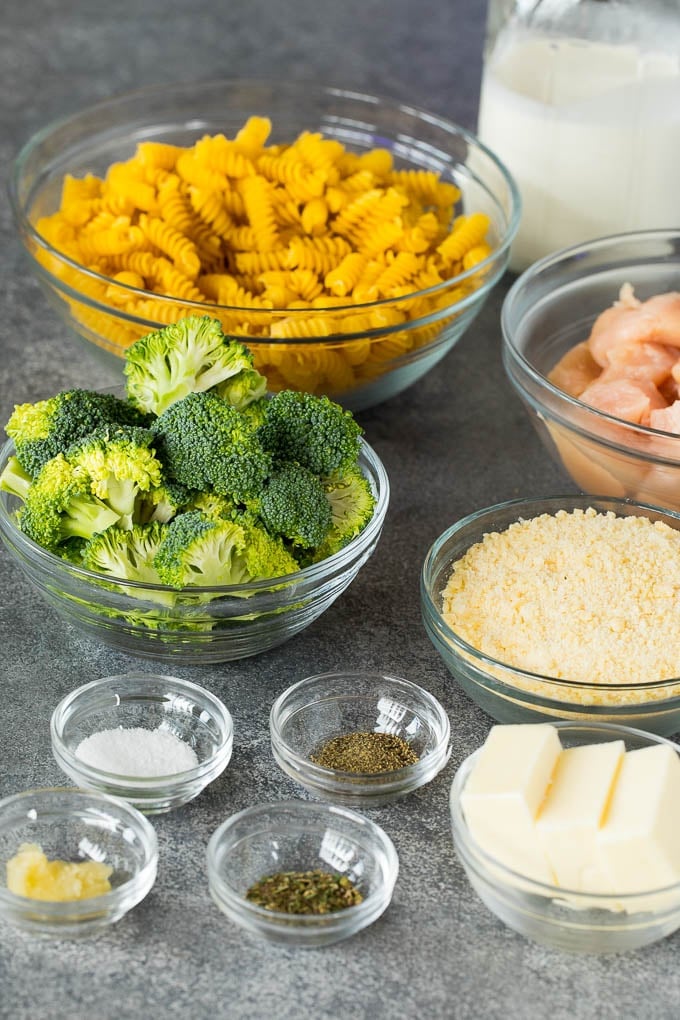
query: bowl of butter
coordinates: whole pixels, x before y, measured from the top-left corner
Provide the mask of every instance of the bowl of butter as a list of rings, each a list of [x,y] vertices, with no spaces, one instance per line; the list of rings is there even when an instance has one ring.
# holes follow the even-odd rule
[[[559,722],[495,725],[482,746],[459,766],[451,788],[450,803],[454,848],[472,886],[489,910],[510,928],[539,943],[568,952],[598,954],[634,950],[667,936],[680,927],[680,747],[665,738],[616,724]]]

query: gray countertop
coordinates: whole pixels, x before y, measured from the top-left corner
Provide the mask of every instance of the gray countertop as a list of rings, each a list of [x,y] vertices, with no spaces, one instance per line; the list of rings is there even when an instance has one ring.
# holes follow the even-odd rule
[[[427,377],[402,395],[359,415],[368,439],[385,462],[392,484],[391,506],[379,548],[349,590],[308,631],[272,653],[236,663],[168,669],[209,688],[224,700],[235,719],[235,750],[228,770],[191,805],[155,820],[161,852],[157,884],[140,906],[96,941],[38,941],[0,924],[0,1016],[2,1020],[160,1017],[305,1018],[576,1018],[677,1017],[680,1003],[677,957],[680,933],[642,952],[619,957],[573,957],[542,949],[503,927],[474,896],[453,853],[446,796],[456,767],[484,738],[492,722],[462,694],[429,643],[419,617],[419,570],[429,545],[446,526],[479,507],[522,494],[548,494],[570,489],[540,445],[500,366],[499,310],[509,281],[503,281],[463,340]],[[368,90],[411,101],[474,129],[481,63],[484,5],[480,0],[273,0],[193,1],[14,0],[4,5],[0,26],[0,160],[4,174],[14,154],[34,130],[95,100],[138,85],[224,76],[288,76]],[[453,755],[448,767],[431,784],[398,804],[369,812],[393,837],[402,866],[391,907],[377,923],[353,938],[326,949],[293,952],[248,937],[218,912],[208,895],[204,864],[207,838],[227,815],[253,803],[301,796],[271,758],[267,719],[272,698],[297,678],[340,667],[390,671],[421,683],[443,702],[452,723]],[[1,550],[0,631],[2,690],[0,796],[63,781],[50,753],[48,725],[52,708],[65,693],[92,678],[155,665],[94,644],[59,621]],[[4,196],[0,201],[2,313],[0,317],[0,416],[5,422],[14,403],[37,399],[69,386],[96,386],[115,381],[69,334],[29,277]]]

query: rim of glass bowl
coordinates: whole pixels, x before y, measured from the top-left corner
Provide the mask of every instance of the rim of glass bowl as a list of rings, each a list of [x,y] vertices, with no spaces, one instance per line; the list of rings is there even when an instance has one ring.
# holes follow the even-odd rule
[[[50,721],[50,730],[53,750],[58,764],[62,767],[62,761],[66,763],[67,768],[83,777],[93,778],[121,790],[152,791],[161,786],[166,790],[175,786],[192,785],[207,776],[211,776],[218,765],[221,772],[228,763],[232,752],[234,727],[232,715],[221,700],[205,688],[190,681],[164,674],[137,672],[131,672],[98,678],[80,686],[62,698],[53,711]],[[185,693],[194,698],[197,704],[209,702],[211,715],[219,720],[219,727],[223,734],[220,745],[211,757],[191,768],[179,772],[148,777],[143,777],[108,771],[82,761],[63,740],[63,727],[73,713],[74,705],[81,698],[92,692],[111,689],[111,695],[115,697],[116,687],[122,681],[139,681],[139,693],[143,693],[144,685],[155,681],[179,694]]]
[[[459,532],[469,525],[514,507],[526,507],[527,513],[518,517],[532,518],[531,507],[542,504],[541,512],[555,512],[569,507],[585,509],[594,504],[605,504],[609,507],[636,507],[658,518],[669,517],[677,521],[680,529],[680,513],[633,500],[607,496],[566,494],[528,499],[520,497],[480,509],[460,519],[443,532],[432,544],[426,555],[421,572],[420,585],[424,611],[430,622],[440,631],[451,646],[476,668],[486,667],[504,674],[514,674],[531,682],[544,684],[549,688],[564,688],[576,691],[595,691],[612,693],[616,691],[660,691],[680,685],[680,677],[637,683],[613,683],[576,681],[551,677],[514,666],[488,655],[468,643],[454,631],[444,619],[441,610],[435,602],[431,591],[433,566],[442,548]],[[509,680],[491,673],[488,680],[516,697],[518,690],[529,698],[536,698],[539,703],[565,705],[564,699],[558,697],[551,699],[531,691],[525,691]],[[670,700],[679,700],[676,694],[668,699],[654,699],[650,701],[620,706],[629,710],[659,709]],[[448,567],[449,573],[457,560],[450,560]],[[587,710],[589,706],[578,703],[578,707]],[[619,706],[604,706],[610,710]]]
[[[225,598],[232,592],[247,592],[251,595],[268,593],[276,599],[280,592],[302,584],[311,585],[322,582],[336,571],[344,569],[376,538],[382,528],[389,501],[390,487],[387,472],[377,452],[360,436],[360,460],[364,459],[376,482],[376,503],[372,518],[361,532],[339,551],[317,563],[280,577],[230,586],[193,586],[180,590],[180,594],[188,593],[192,595],[211,594]],[[68,575],[93,584],[124,585],[127,593],[135,591],[166,592],[167,586],[117,578],[92,571],[62,559],[39,545],[22,533],[13,519],[9,503],[10,499],[17,500],[8,493],[0,491],[0,535],[4,538],[9,536],[33,562],[41,563],[47,571],[65,571]],[[0,468],[14,452],[14,443],[9,439],[0,450]]]
[[[49,255],[97,284],[119,288],[122,294],[150,295],[162,305],[181,308],[185,314],[209,314],[211,309],[224,313],[253,312],[252,308],[186,300],[127,286],[98,273],[75,261],[53,246],[37,232],[25,210],[36,192],[33,185],[24,203],[21,196],[21,181],[25,165],[34,151],[54,134],[78,122],[81,118],[151,97],[196,96],[200,112],[200,95],[218,89],[285,89],[295,95],[337,98],[365,106],[366,110],[386,109],[394,113],[401,113],[461,139],[471,148],[480,151],[491,163],[508,191],[509,217],[505,213],[494,191],[470,168],[466,168],[471,180],[480,185],[503,218],[504,228],[497,247],[483,260],[470,269],[437,285],[394,298],[383,298],[370,302],[314,308],[314,316],[330,312],[338,316],[346,312],[359,313],[424,296],[433,297],[499,263],[494,272],[467,296],[449,306],[413,320],[409,325],[413,327],[430,324],[449,314],[452,308],[464,310],[492,287],[505,269],[506,257],[519,225],[521,214],[521,197],[514,178],[499,157],[470,131],[454,122],[416,106],[368,93],[302,81],[279,82],[259,78],[237,79],[227,78],[175,85],[153,85],[124,92],[49,123],[33,135],[20,149],[13,162],[8,184],[10,206],[21,235]],[[374,334],[383,336],[402,328],[403,323],[391,326],[319,337],[274,338],[270,337],[251,337],[238,333],[232,335],[267,344],[337,344],[339,338],[349,340]],[[59,288],[70,296],[88,306],[106,311],[125,322],[157,329],[160,320],[131,314],[123,309],[105,304],[59,280]],[[310,315],[310,308],[266,309],[267,317],[305,317]],[[53,275],[38,266],[40,273],[50,280]],[[451,157],[445,161],[452,167],[459,165]],[[196,120],[197,116],[184,118],[187,124]]]
[[[392,840],[382,828],[371,819],[347,807],[315,801],[286,800],[277,802],[252,805],[232,815],[220,824],[209,839],[206,852],[206,857],[211,893],[233,913],[255,920],[260,928],[280,932],[282,922],[292,929],[312,930],[321,926],[327,931],[348,927],[357,930],[379,917],[390,901],[399,871],[399,858]],[[359,904],[326,914],[295,914],[267,909],[250,902],[223,879],[220,870],[223,837],[245,818],[257,819],[259,815],[279,810],[298,812],[303,826],[305,816],[324,815],[338,820],[341,832],[343,819],[363,828],[377,845],[386,865],[380,868],[381,881],[377,889],[372,890]],[[258,833],[277,831],[273,825],[259,828]]]
[[[276,752],[290,762],[306,781],[330,791],[336,790],[341,787],[356,793],[359,799],[363,791],[367,795],[399,789],[403,786],[415,787],[435,776],[447,764],[452,750],[450,720],[441,703],[429,692],[419,685],[406,679],[377,671],[347,670],[338,670],[310,676],[294,683],[277,697],[270,711],[270,732]],[[414,693],[427,702],[435,717],[438,730],[438,740],[431,752],[412,764],[395,769],[378,773],[353,772],[322,766],[296,751],[283,738],[281,728],[288,716],[284,715],[286,700],[306,687],[313,686],[311,681],[323,681],[341,677],[356,681],[381,680]],[[356,693],[366,693],[364,688]]]
[[[671,893],[678,894],[674,910],[680,912],[680,881],[654,890],[641,890],[635,893],[614,894],[586,893],[541,882],[514,870],[501,862],[477,843],[470,832],[463,814],[460,797],[475,760],[481,752],[481,746],[461,762],[451,784],[449,802],[454,837],[466,859],[475,863],[480,862],[484,867],[487,880],[489,867],[498,874],[491,881],[494,886],[504,885],[520,886],[520,891],[533,895],[540,895],[552,899],[566,898],[585,901],[586,905],[596,898],[604,904],[611,902],[618,906],[627,902],[634,905],[636,900],[658,897],[660,901]],[[577,722],[559,721],[552,724],[560,731],[589,729],[602,731],[624,738],[628,736],[672,747],[676,753],[680,753],[680,745],[661,736],[634,728],[615,723],[599,722]]]
[[[101,895],[73,901],[59,901],[39,900],[21,896],[0,885],[0,912],[5,908],[14,913],[39,912],[41,921],[49,920],[60,921],[67,912],[69,921],[87,920],[89,915],[101,912],[111,912],[114,908],[127,903],[133,897],[128,909],[141,901],[154,885],[158,863],[158,842],[156,832],[151,823],[140,811],[121,798],[101,792],[83,788],[54,786],[26,790],[0,800],[0,831],[9,817],[9,812],[15,809],[19,812],[16,816],[18,820],[26,817],[26,811],[21,812],[21,803],[29,804],[35,798],[64,795],[75,803],[80,798],[91,798],[104,806],[112,806],[118,815],[125,814],[127,826],[133,829],[142,846],[145,859],[141,869],[120,885]]]
[[[511,359],[531,380],[533,384],[549,393],[555,406],[548,408],[527,391],[523,383],[511,377],[513,384],[518,387],[537,413],[544,417],[549,417],[588,439],[595,438],[599,445],[623,451],[634,457],[643,455],[647,459],[661,463],[676,464],[680,457],[680,435],[637,424],[599,410],[560,389],[535,368],[515,342],[515,332],[509,325],[516,306],[522,298],[524,289],[549,268],[568,262],[578,263],[584,256],[595,254],[613,245],[634,240],[639,243],[656,240],[674,239],[677,245],[680,240],[680,232],[676,229],[660,229],[613,234],[563,249],[542,258],[531,265],[514,281],[503,300],[501,308],[501,325],[504,357]],[[645,440],[661,438],[666,441],[678,439],[678,449],[676,457],[658,455],[644,447],[637,450],[613,439],[606,432],[593,434],[598,422]],[[593,427],[586,427],[582,421],[585,412],[592,417]],[[587,277],[596,277],[601,270],[593,269]],[[631,263],[636,252],[631,251]],[[680,262],[677,271],[680,277]]]

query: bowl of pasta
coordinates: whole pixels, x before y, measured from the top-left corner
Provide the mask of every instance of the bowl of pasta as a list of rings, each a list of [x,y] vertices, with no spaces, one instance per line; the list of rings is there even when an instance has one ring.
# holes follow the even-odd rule
[[[28,141],[15,160],[8,189],[15,221],[32,267],[50,303],[88,348],[116,367],[130,343],[160,326],[197,312],[219,318],[225,330],[247,343],[272,390],[293,388],[328,395],[355,411],[374,405],[410,386],[447,354],[473,320],[507,265],[509,248],[519,223],[520,201],[514,181],[501,162],[468,131],[444,119],[406,105],[348,91],[305,83],[228,80],[145,88],[103,102],[44,128]]]

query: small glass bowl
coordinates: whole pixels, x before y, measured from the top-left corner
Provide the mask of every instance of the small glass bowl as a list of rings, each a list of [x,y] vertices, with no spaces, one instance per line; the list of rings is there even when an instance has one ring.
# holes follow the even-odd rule
[[[284,772],[317,797],[352,807],[381,805],[400,798],[432,780],[446,764],[451,752],[449,719],[441,704],[424,689],[407,680],[383,674],[358,671],[329,673],[308,677],[291,686],[276,699],[269,714],[272,751],[275,759]],[[318,765],[309,757],[330,739],[356,731],[389,733],[399,736],[412,746],[419,759],[416,763],[387,772],[373,773],[343,771]]]
[[[563,510],[569,513],[591,507],[601,513],[612,513],[618,516],[642,516],[680,530],[680,514],[627,500],[583,495],[565,495],[540,498],[520,498],[479,510],[454,523],[436,539],[425,557],[421,575],[421,603],[423,623],[429,638],[451,674],[471,699],[499,723],[551,722],[555,719],[617,723],[668,736],[680,730],[680,677],[639,683],[589,682],[557,678],[518,668],[487,655],[472,646],[449,625],[442,612],[443,594],[454,564],[474,545],[483,541],[485,534],[504,531],[516,522]]]
[[[343,807],[303,801],[284,801],[279,803],[255,805],[231,816],[213,834],[207,847],[207,868],[210,893],[218,908],[234,922],[250,932],[273,942],[304,947],[315,947],[333,943],[353,935],[379,918],[390,902],[399,867],[398,856],[392,842],[383,830],[369,819]],[[247,901],[246,892],[255,883],[268,875],[288,871],[305,871],[314,869],[347,876],[362,893],[363,901],[357,905],[326,914],[304,915],[271,911]]]
[[[32,934],[56,936],[61,938],[89,935],[100,931],[121,918],[147,895],[156,880],[158,853],[156,834],[150,822],[132,806],[117,798],[81,789],[48,788],[25,791],[0,800],[0,918]],[[79,901],[56,902],[27,898],[13,893],[6,887],[5,864],[26,842],[39,845],[49,860],[82,861],[98,861],[112,866],[111,892]]]
[[[508,926],[526,937],[543,945],[574,953],[601,954],[634,950],[665,937],[680,928],[680,883],[652,891],[641,889],[639,893],[622,895],[598,895],[572,891],[533,881],[503,865],[482,849],[471,836],[461,806],[461,795],[479,751],[463,761],[455,776],[450,793],[450,806],[454,846],[471,884],[488,909]],[[627,751],[659,744],[667,744],[680,754],[680,747],[663,738],[628,727],[604,723],[581,724],[564,722],[555,724],[564,748],[623,739]]]
[[[680,436],[633,423],[597,410],[555,386],[548,377],[554,367],[568,351],[587,339],[595,319],[618,299],[622,284],[631,283],[639,300],[680,289],[680,229],[675,227],[663,230],[638,231],[600,238],[557,252],[535,263],[517,279],[504,300],[501,317],[503,363],[510,382],[519,396],[545,448],[581,490],[600,495],[629,498],[678,511],[680,507]]]
[[[165,813],[193,799],[226,768],[232,754],[233,724],[230,713],[218,698],[198,685],[178,678],[141,672],[133,672],[95,680],[80,687],[62,699],[53,712],[50,725],[53,754],[60,768],[79,786],[122,797],[146,814]],[[111,773],[85,763],[75,754],[80,742],[94,733],[119,728],[139,727],[151,730],[160,727],[191,745],[198,758],[198,766],[178,773],[154,777],[137,777]]]

